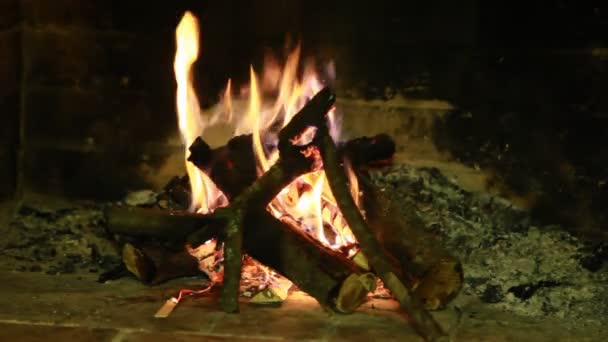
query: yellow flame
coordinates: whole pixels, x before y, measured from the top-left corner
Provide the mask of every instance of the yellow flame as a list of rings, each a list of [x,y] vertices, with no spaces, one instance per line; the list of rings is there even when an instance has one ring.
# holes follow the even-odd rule
[[[202,115],[197,97],[192,84],[192,66],[198,58],[199,50],[199,32],[198,21],[190,12],[186,12],[176,30],[176,52],[174,66],[177,89],[176,98],[180,132],[188,155],[188,148],[197,137],[202,135],[205,129],[218,123],[223,122],[234,124],[234,135],[252,134],[254,153],[259,174],[266,172],[279,158],[276,146],[276,132],[287,124],[300,109],[323,87],[314,68],[310,65],[306,65],[302,76],[298,77],[298,68],[300,61],[300,46],[298,45],[291,51],[282,67],[272,59],[266,58],[267,63],[262,71],[262,84],[261,88],[254,67],[251,67],[246,110],[240,111],[233,101],[233,81],[228,80],[222,101],[222,115],[215,114],[208,120]],[[288,216],[301,224],[302,229],[326,246],[333,248],[339,248],[352,245],[356,241],[340,212],[326,180],[325,172],[321,170],[301,176],[281,191],[269,205],[268,210],[277,217]],[[225,204],[223,196],[206,174],[187,161],[186,168],[191,181],[192,193],[192,209],[203,213],[210,212],[219,206]],[[334,107],[328,114],[331,135],[334,139],[339,140],[339,121]],[[346,167],[354,200],[359,206],[359,193],[357,181],[351,167],[347,163]],[[311,141],[316,133],[316,129],[309,129],[293,143],[305,144]],[[275,100],[268,105],[261,101],[266,93],[276,94]]]
[[[356,205],[360,208],[360,203],[359,188],[358,179],[355,173],[349,160],[344,160],[344,167],[346,171],[348,177],[351,194],[354,200]]]
[[[233,110],[231,93],[232,89],[231,83],[232,85],[231,79],[228,79],[228,80],[224,94],[224,105],[226,113],[225,116],[225,121],[228,122],[232,122]]]
[[[177,93],[176,95],[179,127],[186,145],[192,143],[202,132],[204,126],[199,111],[198,100],[191,84],[191,67],[198,57],[199,49],[199,40],[198,21],[190,12],[186,12],[179,24],[176,31],[176,53],[174,63],[174,71],[177,84]]]
[[[256,74],[252,66],[250,68],[250,93],[248,113],[247,115],[252,123],[253,127],[252,137],[253,139],[254,153],[258,163],[259,174],[262,174],[270,168],[270,164],[265,152],[261,138],[261,103],[260,96],[258,90],[258,83]]]
[[[177,85],[176,100],[179,128],[185,148],[185,157],[187,158],[189,153],[188,149],[195,139],[203,134],[205,123],[201,115],[199,102],[192,84],[192,65],[197,60],[199,52],[199,31],[198,20],[190,12],[186,12],[182,18],[176,30],[176,52],[174,62],[174,72]],[[210,202],[220,197],[219,192],[207,175],[191,163],[186,161],[186,170],[190,181],[192,198],[191,205],[191,210],[206,213],[210,211]],[[217,198],[211,198],[212,194]]]
[[[314,184],[313,191],[313,205],[308,209],[314,211],[315,218],[316,220],[317,238],[320,242],[326,245],[330,243],[329,242],[326,237],[324,227],[324,222],[322,212],[322,194],[323,186],[325,182],[325,172],[319,172],[319,176]]]

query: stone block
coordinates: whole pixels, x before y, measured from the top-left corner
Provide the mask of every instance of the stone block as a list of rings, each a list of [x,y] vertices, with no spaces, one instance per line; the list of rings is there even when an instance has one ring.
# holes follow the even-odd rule
[[[27,84],[34,86],[65,86],[86,89],[133,89],[137,90],[154,89],[159,86],[170,87],[173,83],[173,70],[174,38],[172,34],[152,35],[130,35],[122,34],[78,31],[26,30],[24,36],[24,65]]]
[[[57,139],[88,147],[122,144],[141,144],[152,141],[161,142],[178,132],[173,93],[169,88],[166,93],[103,89],[98,91],[87,91],[63,88],[31,88],[27,94],[27,120],[26,135],[28,139],[50,140]]]
[[[18,30],[8,30],[6,31],[0,31],[0,94],[5,94],[20,86],[21,62],[21,56],[20,33]]]
[[[128,191],[142,189],[151,189],[159,190],[172,176],[168,173],[164,179],[158,179],[158,171],[172,154],[171,150],[150,147],[140,144],[107,146],[94,150],[89,151],[85,149],[71,148],[38,141],[30,141],[26,152],[24,172],[26,191],[58,195],[70,198],[86,199],[115,200],[123,198]]]
[[[99,30],[111,30],[127,32],[146,32],[168,30],[172,28],[176,22],[178,15],[186,8],[200,6],[200,2],[192,1],[150,2],[110,0],[91,0],[87,1],[71,0],[22,0],[23,15],[28,26],[33,27],[42,27],[49,26],[67,28],[75,28]]]
[[[8,29],[13,28],[19,23],[20,19],[20,0],[4,0],[0,2],[0,30]]]

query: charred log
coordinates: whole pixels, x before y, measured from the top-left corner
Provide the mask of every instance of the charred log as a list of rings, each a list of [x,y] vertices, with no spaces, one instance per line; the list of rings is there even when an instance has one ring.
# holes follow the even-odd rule
[[[442,308],[457,295],[463,284],[462,266],[459,260],[442,248],[437,236],[433,235],[425,226],[410,204],[401,202],[397,204],[373,184],[369,178],[360,174],[358,178],[360,187],[364,194],[363,201],[363,208],[366,214],[366,219],[376,238],[387,252],[396,260],[405,284],[415,295],[423,301],[427,309],[433,310]]]
[[[234,137],[224,146],[212,150],[199,136],[189,148],[190,154],[188,160],[208,175],[229,199],[233,198],[254,182],[257,177],[256,163],[253,151],[253,141],[251,135],[243,135]]]
[[[188,160],[193,163],[207,174],[230,200],[256,181],[257,176],[256,163],[253,151],[253,141],[251,135],[243,135],[232,138],[225,146],[214,149],[209,148],[202,138],[198,137],[189,149],[190,153]],[[391,160],[395,151],[395,144],[392,138],[386,134],[381,134],[371,137],[362,137],[347,141],[339,146],[339,153],[350,160],[353,167],[360,168],[377,165]],[[179,187],[176,195],[183,197]],[[302,130],[302,126],[297,128]]]
[[[198,230],[203,226],[214,227],[211,223],[211,218],[205,216],[184,211],[172,211],[154,208],[146,208],[122,206],[112,206],[105,209],[105,215],[107,222],[107,228],[110,233],[114,234],[138,237],[143,238],[160,239],[170,242],[182,243],[187,235]],[[208,231],[207,236],[207,240],[220,232],[218,231]]]
[[[379,134],[371,137],[361,137],[350,140],[343,144],[338,144],[338,153],[344,158],[348,159],[353,167],[358,168],[369,166],[381,165],[390,162],[392,159],[396,150],[395,141],[387,134]]]
[[[185,175],[180,177],[178,176],[173,177],[165,186],[162,193],[160,194],[159,199],[161,201],[166,201],[167,207],[178,210],[185,210],[189,208],[191,201],[190,183],[187,175]]]
[[[375,237],[355,203],[348,186],[348,180],[343,167],[341,157],[329,132],[324,112],[323,119],[311,120],[318,123],[316,135],[314,139],[320,145],[324,168],[330,187],[339,207],[351,230],[357,239],[371,266],[394,296],[400,303],[405,312],[409,315],[412,326],[426,340],[434,341],[444,339],[446,335],[436,321],[424,307],[422,302],[416,297],[412,295],[408,289],[396,274],[394,267],[390,262],[390,258]]]

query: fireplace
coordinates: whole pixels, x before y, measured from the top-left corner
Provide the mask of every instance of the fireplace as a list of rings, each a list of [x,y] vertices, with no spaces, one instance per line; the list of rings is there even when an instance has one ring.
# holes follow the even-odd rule
[[[17,337],[29,334],[15,327],[35,325],[61,329],[101,328],[95,334],[158,337],[168,332],[209,338],[318,339],[421,338],[432,341],[446,334],[457,340],[562,336],[600,338],[607,308],[605,211],[607,156],[600,141],[607,127],[602,83],[606,78],[606,39],[596,33],[606,22],[606,8],[567,5],[488,8],[478,2],[421,4],[380,2],[375,4],[264,1],[247,4],[236,2],[179,1],[171,4],[123,4],[119,2],[12,0],[1,6],[0,33],[5,121],[0,149],[2,210],[2,267],[8,271],[5,281],[37,283],[13,295],[32,296],[79,315],[52,321],[52,310],[40,315],[20,313],[36,306],[28,299],[19,307],[7,302],[8,313],[0,318]],[[62,303],[50,294],[63,281],[76,290],[90,284],[95,289],[78,303]],[[90,323],[77,305],[92,310],[97,299],[110,323]],[[113,300],[146,317],[127,324]],[[200,311],[204,333],[183,321]],[[288,322],[289,329],[273,331],[271,322]]]

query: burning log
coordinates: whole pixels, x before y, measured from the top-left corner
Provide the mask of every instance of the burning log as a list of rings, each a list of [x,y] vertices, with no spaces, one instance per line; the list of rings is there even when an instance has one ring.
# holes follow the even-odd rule
[[[284,188],[288,185],[297,177],[318,167],[314,154],[315,146],[310,144],[296,145],[293,141],[303,134],[308,127],[315,124],[310,119],[323,117],[333,105],[335,98],[328,89],[324,89],[315,95],[294,117],[279,133],[279,142],[280,158],[272,167],[233,200],[227,207],[218,209],[210,216],[215,220],[223,221],[224,227],[222,236],[224,241],[224,279],[221,296],[221,306],[225,312],[238,312],[238,292],[241,274],[241,268],[243,240],[243,227],[247,216],[256,211],[264,211],[269,202]],[[201,234],[207,235],[204,227],[201,232],[195,232],[188,237],[188,243],[195,247],[207,241],[201,238]]]
[[[418,298],[411,295],[408,289],[395,273],[389,257],[371,231],[356,204],[348,187],[348,179],[344,171],[341,159],[333,139],[330,135],[324,113],[320,118],[312,118],[311,122],[316,122],[317,131],[314,140],[320,145],[324,168],[331,189],[337,201],[339,207],[349,226],[357,239],[371,266],[401,305],[410,318],[411,323],[416,331],[427,340],[433,341],[443,339],[446,335]],[[316,113],[308,113],[313,115]]]
[[[187,159],[207,174],[229,199],[237,195],[257,179],[256,163],[254,154],[252,134],[233,137],[226,145],[213,149],[199,136],[189,148],[190,155]],[[349,160],[354,168],[359,168],[376,165],[391,159],[395,151],[395,144],[392,138],[386,134],[381,134],[371,137],[362,137],[347,141],[338,147],[340,155]]]
[[[427,308],[432,310],[441,309],[458,294],[462,286],[463,280],[463,273],[461,264],[459,260],[440,247],[440,243],[434,235],[429,232],[409,204],[400,202],[397,204],[373,184],[370,179],[363,175],[358,175],[359,183],[365,195],[363,199],[363,206],[368,224],[375,234],[376,238],[384,248],[397,262],[399,267],[402,271],[402,277],[407,287],[412,290],[414,295],[422,300]]]

